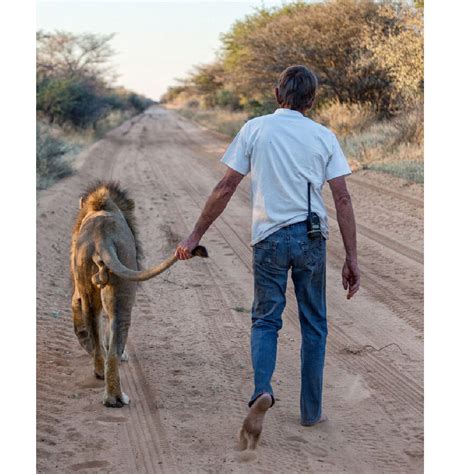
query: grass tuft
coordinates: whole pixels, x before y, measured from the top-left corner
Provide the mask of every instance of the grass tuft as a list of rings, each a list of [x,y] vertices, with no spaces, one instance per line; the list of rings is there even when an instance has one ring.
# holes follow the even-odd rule
[[[341,138],[355,133],[359,133],[366,129],[371,125],[377,121],[377,114],[370,105],[358,103],[351,104],[347,103],[342,103],[336,100],[327,104],[313,112],[312,117],[318,122],[326,126],[336,133],[337,136]]]
[[[424,165],[423,161],[400,160],[400,161],[376,163],[369,165],[367,168],[371,170],[387,173],[416,183],[424,183]]]
[[[76,152],[75,146],[67,143],[63,140],[50,134],[46,128],[37,124],[36,151],[37,189],[45,189],[56,181],[67,176],[71,175],[73,171],[71,163],[70,156]]]
[[[203,110],[196,107],[182,107],[175,110],[186,118],[193,120],[210,129],[218,132],[232,138],[236,135],[248,118],[248,114],[244,112],[232,112],[225,109],[211,109]]]

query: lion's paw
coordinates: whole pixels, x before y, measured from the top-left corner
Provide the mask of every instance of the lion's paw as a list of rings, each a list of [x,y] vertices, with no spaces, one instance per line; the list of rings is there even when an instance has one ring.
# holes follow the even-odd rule
[[[124,405],[128,405],[130,401],[130,398],[123,391],[120,396],[116,397],[106,394],[104,394],[103,404],[107,407],[118,408],[124,407],[122,406]]]

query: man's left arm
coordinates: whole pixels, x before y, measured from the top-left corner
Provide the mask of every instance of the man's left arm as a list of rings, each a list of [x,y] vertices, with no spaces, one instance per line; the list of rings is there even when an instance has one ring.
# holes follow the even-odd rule
[[[191,252],[199,243],[202,237],[211,225],[224,210],[228,203],[244,176],[244,175],[236,171],[229,167],[224,176],[219,182],[213,190],[207,201],[201,214],[193,229],[192,233],[178,245],[175,254],[179,260],[185,260],[192,257]]]
[[[350,195],[346,185],[345,178],[341,176],[328,181],[333,197],[336,209],[337,219],[341,233],[346,253],[346,257],[342,271],[342,279],[343,289],[348,290],[347,299],[352,298],[359,289],[360,285],[360,273],[357,260],[356,224]]]
[[[346,252],[346,257],[342,271],[342,283],[345,290],[348,290],[347,299],[350,299],[359,290],[360,284],[360,274],[357,261],[356,224],[350,195],[346,185],[345,176],[351,174],[351,170],[340,145],[334,133],[332,136],[333,147],[331,157],[326,169],[326,179],[328,182],[333,196],[337,214],[337,218]]]

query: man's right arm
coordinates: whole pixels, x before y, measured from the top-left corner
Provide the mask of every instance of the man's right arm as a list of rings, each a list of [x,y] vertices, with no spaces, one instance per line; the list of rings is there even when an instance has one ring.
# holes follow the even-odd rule
[[[346,258],[342,272],[342,281],[344,289],[348,290],[347,299],[349,299],[358,291],[360,284],[360,275],[357,260],[356,224],[350,195],[346,185],[344,175],[328,181],[333,197],[337,214],[337,218],[343,241],[346,253]]]
[[[209,197],[199,218],[196,223],[192,233],[178,245],[175,254],[178,259],[183,260],[188,259],[192,257],[191,252],[198,244],[204,234],[210,226],[224,210],[228,203],[244,176],[236,171],[229,167],[223,177],[216,186]]]

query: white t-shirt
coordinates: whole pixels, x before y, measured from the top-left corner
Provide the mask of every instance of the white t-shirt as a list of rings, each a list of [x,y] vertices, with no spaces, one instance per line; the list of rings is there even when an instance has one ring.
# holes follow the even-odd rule
[[[328,238],[328,219],[322,196],[322,189],[325,182],[334,178],[351,174],[350,168],[334,133],[300,113],[290,109],[279,108],[272,114],[255,118],[246,122],[227,149],[221,161],[234,170],[246,176],[251,170],[252,210],[252,246],[276,231],[285,226],[306,220],[308,207],[307,198],[307,183],[311,182],[311,208],[320,218],[323,235]]]

